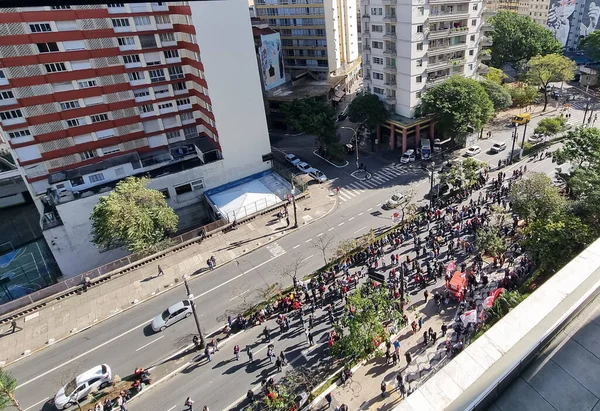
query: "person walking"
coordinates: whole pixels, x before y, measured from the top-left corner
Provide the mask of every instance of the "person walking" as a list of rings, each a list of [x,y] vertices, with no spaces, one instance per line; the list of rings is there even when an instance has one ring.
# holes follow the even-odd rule
[[[276,362],[275,363],[276,367],[278,372],[281,372],[282,370],[282,362],[280,358],[277,358]]]
[[[285,366],[287,363],[285,355],[283,351],[281,351],[279,356],[280,360],[281,358],[282,364],[283,365]]]
[[[186,406],[188,407],[187,411],[193,411],[193,405],[194,401],[190,398],[192,397],[187,397],[187,399],[185,401],[184,406]]]
[[[309,346],[313,346],[314,344],[314,338],[312,332],[309,332],[308,334],[308,338]]]
[[[213,348],[213,352],[215,352],[219,351],[218,344],[218,340],[215,338],[213,338],[211,343],[212,343]]]
[[[327,393],[325,396],[325,400],[326,400],[328,405],[327,408],[330,408],[331,406],[332,401],[333,399],[331,393]]]
[[[420,316],[418,320],[418,330],[420,331],[423,325],[424,320],[423,317],[424,316]]]
[[[203,408],[203,411],[209,411],[209,407],[205,405]]]
[[[209,346],[206,346],[204,352],[205,355],[209,363],[210,361],[211,363],[211,355],[210,351]]]
[[[236,361],[239,361],[239,352],[240,350],[239,345],[235,345],[234,348],[234,354]]]
[[[383,380],[380,386],[382,399],[383,397],[384,399],[387,388],[387,385],[385,381],[386,380]]]
[[[399,391],[401,386],[403,382],[403,378],[401,372],[398,372],[396,375],[395,380],[396,378],[396,384]]]
[[[447,330],[447,326],[444,322],[441,327],[442,336],[443,338],[446,334]]]
[[[424,292],[424,300],[426,304],[429,296],[429,293],[426,289]]]
[[[411,364],[412,359],[410,353],[408,352],[405,353],[405,357],[407,364],[407,366]]]
[[[157,266],[158,270],[158,276],[163,276],[164,274],[164,272],[160,265]]]
[[[286,227],[289,227],[290,223],[289,216],[286,215]]]
[[[253,363],[253,354],[250,347],[248,346],[247,345],[246,351],[249,358],[249,362]]]
[[[124,404],[125,404],[125,400],[124,399],[120,394],[117,398],[117,406],[119,407],[119,411],[127,411],[127,410]]]
[[[11,320],[11,326],[12,328],[11,333],[15,333],[17,328],[18,328],[20,332],[20,330],[23,330],[23,328],[17,325],[16,320],[12,319],[14,320]]]

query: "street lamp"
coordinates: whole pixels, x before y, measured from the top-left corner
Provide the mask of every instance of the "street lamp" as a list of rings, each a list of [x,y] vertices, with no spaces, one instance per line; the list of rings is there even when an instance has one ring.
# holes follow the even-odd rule
[[[293,207],[294,215],[294,226],[291,228],[296,228],[298,227],[297,216],[297,211],[295,197],[294,191],[295,191],[294,179],[294,175],[292,172],[291,177],[291,195]]]
[[[525,123],[525,125],[522,140],[521,149],[521,153],[523,152],[525,139],[526,134],[527,126],[529,122],[529,120],[528,119]],[[521,156],[522,158],[522,155]]]
[[[361,122],[354,128],[343,126],[339,127],[339,129],[347,129],[352,131],[355,143],[356,159],[356,164],[357,170],[359,167],[359,150],[358,139],[357,135],[360,128],[366,121],[366,120]]]
[[[515,126],[512,138],[513,138],[512,148],[510,153],[509,154],[510,157],[509,162],[512,166],[514,158],[513,152],[514,153],[515,144],[518,137],[517,130],[519,125],[517,124],[515,124]]]
[[[194,301],[194,297],[190,289],[187,281],[189,277],[187,274],[183,276],[184,283],[188,297],[188,299],[190,302],[197,329],[200,341],[200,348],[204,348],[205,342],[203,334],[200,325],[196,309],[196,305]]]
[[[435,166],[435,162],[433,161],[431,162],[431,166],[430,173],[431,171],[430,178],[430,209],[433,209],[433,204],[434,198],[433,194],[434,180]]]

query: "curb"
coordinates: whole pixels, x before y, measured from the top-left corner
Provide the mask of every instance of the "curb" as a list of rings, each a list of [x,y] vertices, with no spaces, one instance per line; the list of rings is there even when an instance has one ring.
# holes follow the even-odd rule
[[[317,150],[313,151],[313,154],[318,157],[325,161],[331,165],[339,169],[343,168],[349,165],[349,163],[347,160],[343,160],[345,161],[345,165],[341,166],[336,164],[317,154]]]

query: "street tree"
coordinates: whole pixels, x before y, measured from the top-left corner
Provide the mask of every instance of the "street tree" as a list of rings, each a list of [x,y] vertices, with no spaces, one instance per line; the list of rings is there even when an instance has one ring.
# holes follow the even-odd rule
[[[554,215],[563,211],[566,205],[566,201],[560,194],[558,190],[552,183],[551,179],[546,175],[542,173],[531,173],[522,179],[514,183],[510,192],[511,201],[514,212],[528,223],[538,220],[543,221],[547,220]]]
[[[477,249],[491,256],[497,256],[506,250],[506,243],[504,238],[500,236],[497,228],[490,226],[483,226],[477,229],[476,235],[475,242]]]
[[[566,118],[560,116],[556,116],[558,117],[546,118],[541,120],[535,128],[534,133],[541,134],[548,136],[552,136],[564,130],[566,125]]]
[[[363,123],[369,131],[371,138],[371,144],[374,145],[374,139],[376,135],[375,130],[379,124],[384,124],[389,116],[389,114],[381,100],[374,94],[367,94],[369,93],[356,96],[348,106],[348,117],[351,122],[358,123]]]
[[[587,55],[589,57],[595,61],[600,61],[600,32],[596,30],[591,33],[585,37],[580,40],[579,46]]]
[[[600,129],[596,128],[588,128],[580,127],[568,132],[563,143],[563,147],[557,150],[553,154],[553,160],[559,164],[570,162],[573,166],[578,168],[585,164],[594,169],[600,170]]]
[[[520,108],[529,106],[536,102],[538,98],[539,94],[537,87],[528,85],[525,83],[521,83],[516,86],[508,86],[507,88],[511,96],[512,102],[514,107],[518,107]]]
[[[520,292],[515,290],[516,291],[505,291],[495,300],[493,305],[486,313],[486,329],[493,325],[524,300],[526,298]]]
[[[336,250],[336,256],[339,258],[346,258],[353,250],[357,248],[358,244],[357,240],[353,238],[349,239],[347,239],[340,242]]]
[[[298,276],[301,270],[305,265],[306,260],[304,260],[300,254],[294,253],[291,257],[286,259],[287,261],[285,264],[277,268],[277,272],[283,277],[289,277],[293,281],[298,278]]]
[[[500,85],[503,83],[504,79],[508,78],[508,77],[501,69],[493,67],[489,67],[487,72],[483,77],[488,81],[490,81]]]
[[[98,204],[94,208],[90,218],[92,222],[92,240],[98,247],[111,249],[115,247],[124,246],[131,252],[138,252],[159,244],[167,238],[168,234],[177,230],[178,218],[172,208],[168,206],[164,196],[161,192],[147,188],[148,178],[140,178],[130,177],[119,182],[109,195],[100,197]]]
[[[467,133],[473,130],[479,130],[492,118],[494,110],[493,104],[482,85],[478,81],[460,76],[452,76],[450,79],[430,89],[422,97],[422,114],[434,116],[440,129],[446,134],[454,136],[458,144],[462,144]]]
[[[403,200],[398,207],[401,213],[401,221],[403,222],[406,216],[412,214],[412,209],[417,207],[413,202],[414,197],[415,199],[416,192],[414,188],[408,188],[403,194]]]
[[[505,109],[509,107],[513,104],[510,92],[507,88],[496,82],[487,80],[485,80],[480,82],[492,102],[495,111],[500,111]]]
[[[10,406],[15,408],[20,411],[24,411],[20,404],[15,395],[15,391],[17,386],[17,380],[9,373],[5,369],[0,368],[0,410],[4,410]]]
[[[327,254],[333,244],[334,237],[326,235],[318,236],[315,240],[312,240],[311,245],[314,248],[318,249],[322,254],[324,261],[324,265],[328,264],[327,258]]]
[[[532,57],[527,64],[527,71],[526,75],[531,84],[535,84],[543,89],[544,99],[544,106],[543,111],[546,110],[548,103],[548,91],[547,87],[550,82],[568,81],[573,79],[576,66],[574,61],[564,56],[557,54],[548,54],[542,56],[540,55]]]
[[[492,53],[491,64],[495,67],[500,68],[508,63],[515,65],[518,69],[534,56],[558,53],[562,52],[562,46],[560,43],[549,30],[533,21],[530,17],[522,16],[516,13],[507,11],[499,11],[491,20],[494,29],[491,35],[493,42],[491,49]]]

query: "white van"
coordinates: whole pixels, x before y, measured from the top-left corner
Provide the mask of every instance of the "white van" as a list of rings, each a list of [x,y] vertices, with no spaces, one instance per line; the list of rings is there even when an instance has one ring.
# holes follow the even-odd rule
[[[400,163],[405,164],[412,162],[414,162],[416,158],[415,151],[412,149],[408,149],[403,155],[400,160]]]

